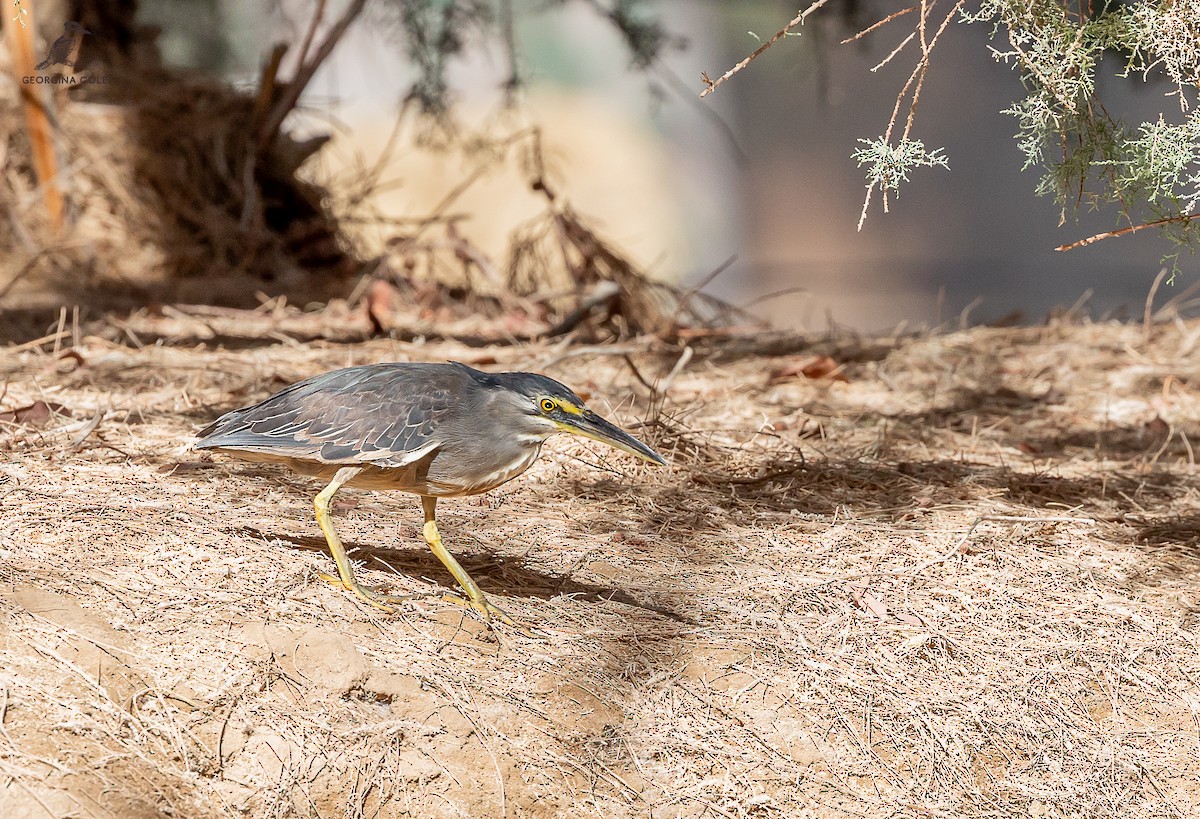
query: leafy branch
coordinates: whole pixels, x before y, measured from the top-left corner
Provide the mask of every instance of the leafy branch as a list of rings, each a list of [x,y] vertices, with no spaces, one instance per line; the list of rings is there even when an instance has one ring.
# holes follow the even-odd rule
[[[912,135],[915,116],[933,50],[951,21],[990,25],[993,44],[989,47],[997,62],[1019,72],[1027,93],[1005,110],[1017,123],[1016,142],[1029,167],[1043,172],[1036,193],[1056,197],[1064,223],[1068,212],[1113,205],[1126,225],[1058,248],[1066,250],[1153,227],[1172,242],[1195,249],[1200,240],[1200,124],[1195,107],[1196,88],[1200,88],[1200,0],[1096,0],[972,0],[959,0],[934,17],[939,0],[922,0],[889,14],[843,41],[847,43],[875,33],[897,19],[913,15],[913,28],[872,71],[889,63],[916,42],[920,50],[910,75],[898,93],[884,133],[876,139],[861,139],[852,156],[866,171],[867,190],[858,225],[861,230],[875,192],[880,191],[884,213],[914,168],[949,165],[941,149],[929,149]],[[1166,78],[1184,119],[1170,123],[1165,116],[1130,127],[1109,114],[1096,90],[1096,74],[1106,53],[1122,54],[1125,64],[1119,77]],[[747,57],[714,82],[704,73],[702,98],[741,71],[826,2],[817,0]]]

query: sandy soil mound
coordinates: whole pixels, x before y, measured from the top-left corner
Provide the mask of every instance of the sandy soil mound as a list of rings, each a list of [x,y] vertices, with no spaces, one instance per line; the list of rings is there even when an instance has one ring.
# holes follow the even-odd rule
[[[390,342],[297,344],[287,333],[234,351],[181,340],[152,344],[134,327],[4,350],[0,357],[0,808],[4,817],[397,816],[809,817],[1196,816],[1200,799],[1200,509],[1192,448],[1200,422],[1200,324],[1151,327],[1086,324],[967,332],[831,350],[832,359],[695,356],[660,401],[643,384],[670,372],[680,352],[632,351],[631,358],[548,346],[483,348]],[[457,606],[430,596],[386,617],[316,578],[332,566],[310,510],[316,484],[300,476],[187,452],[190,435],[222,411],[257,400],[293,380],[350,363],[450,358],[491,368],[541,369],[590,395],[592,406],[633,428],[674,462],[660,471],[589,443],[557,438],[531,472],[483,498],[446,502],[439,511],[447,543],[502,608],[542,632],[534,639],[501,625],[493,635]],[[448,591],[452,581],[419,539],[420,507],[410,496],[344,491],[335,517],[368,582],[413,594]]]

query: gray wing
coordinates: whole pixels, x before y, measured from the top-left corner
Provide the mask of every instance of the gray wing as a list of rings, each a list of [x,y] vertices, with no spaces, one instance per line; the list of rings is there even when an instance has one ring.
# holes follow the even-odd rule
[[[54,64],[65,64],[64,61],[68,59],[74,46],[74,38],[70,35],[62,35],[53,42],[47,54],[47,62]]]
[[[453,389],[464,374],[447,365],[385,364],[348,368],[317,376],[290,386],[258,404],[230,412],[202,431],[195,448],[215,448],[267,452],[284,456],[337,464],[372,464],[384,467],[399,467],[419,459],[440,446],[437,429],[456,409],[461,391]]]

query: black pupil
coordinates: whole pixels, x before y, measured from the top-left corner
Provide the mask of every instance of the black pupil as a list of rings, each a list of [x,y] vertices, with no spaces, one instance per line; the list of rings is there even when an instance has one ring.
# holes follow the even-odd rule
[[[544,410],[548,412],[554,410],[555,406],[554,402],[548,399],[543,401],[542,405]]]

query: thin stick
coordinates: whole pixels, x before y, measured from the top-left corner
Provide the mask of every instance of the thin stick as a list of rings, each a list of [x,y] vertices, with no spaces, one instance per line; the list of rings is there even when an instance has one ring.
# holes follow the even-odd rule
[[[3,348],[6,353],[14,354],[37,348],[52,341],[56,341],[67,335],[66,329],[14,346]]]
[[[493,167],[490,163],[481,163],[470,174],[443,197],[426,216],[421,218],[422,223],[409,239],[415,242],[436,220],[446,221],[447,217],[442,216],[449,207]],[[506,151],[510,147],[529,137],[535,142],[535,153],[540,159],[540,139],[538,127],[534,126],[511,133],[498,142],[496,147]]]
[[[593,355],[597,356],[618,355],[626,356],[630,354],[647,351],[646,345],[614,345],[610,346],[592,346],[576,347],[533,364],[533,369],[540,371],[548,369],[561,362],[568,359],[581,356]]]
[[[671,324],[675,323],[689,302],[706,286],[731,266],[737,260],[738,256],[734,255],[728,258],[694,285],[678,297],[676,308],[671,318]]]
[[[929,65],[931,52],[953,18],[964,4],[966,0],[958,0],[945,17],[934,36],[926,45],[925,40],[925,20],[922,16],[920,29],[922,38],[923,57],[921,63],[920,74],[914,93],[902,140],[907,140],[910,133],[916,108],[923,85],[924,77]],[[933,3],[928,8],[932,10]]]
[[[1191,285],[1167,301],[1162,307],[1155,311],[1153,318],[1165,316],[1166,312],[1173,309],[1177,309],[1180,304],[1200,289],[1200,282],[1196,282]]]
[[[67,307],[61,306],[59,314],[59,319],[55,334],[54,345],[51,356],[56,359],[59,353],[62,339],[71,334],[66,329]]]
[[[891,61],[907,44],[913,40],[917,33],[914,30],[881,61],[869,70],[874,73]]]
[[[500,0],[500,10],[501,28],[507,56],[509,71],[509,76],[504,85],[505,92],[508,97],[508,102],[512,103],[512,98],[520,84],[520,78],[512,0]]]
[[[251,114],[251,121],[258,128],[267,113],[275,95],[278,82],[278,73],[282,60],[288,49],[286,44],[281,43],[275,45],[260,74],[258,93]]]
[[[655,386],[644,377],[629,354],[625,354],[623,358],[637,380],[653,394],[655,394],[656,390]]]
[[[37,29],[34,17],[35,5],[21,11],[28,20],[29,26],[4,26],[11,62],[11,68],[25,118],[26,131],[30,144],[34,169],[43,197],[49,221],[55,232],[61,232],[63,225],[64,200],[61,187],[57,153],[54,144],[52,123],[46,106],[50,96],[43,86],[21,82],[21,78],[35,74],[35,59],[33,51],[33,32]]]
[[[1187,222],[1200,218],[1200,214],[1191,214],[1166,218],[1128,227],[1113,231],[1103,232],[1073,243],[1056,247],[1056,251],[1067,251],[1094,243],[1104,239],[1133,233],[1147,228],[1160,226],[1166,224]]]
[[[316,31],[323,20],[326,2],[326,0],[318,0],[316,10],[308,28],[297,59],[297,66],[302,66],[305,62]]]
[[[42,258],[63,251],[77,249],[77,245],[63,245],[52,247],[43,248],[33,254],[9,281],[0,286],[0,299],[4,298],[24,276],[28,274]]]
[[[964,4],[965,0],[958,0],[939,26],[932,39],[926,41],[926,19],[936,2],[927,4],[923,0],[921,16],[918,26],[914,33],[920,32],[922,45],[922,55],[897,97],[883,140],[889,144],[898,118],[900,108],[911,87],[916,83],[901,141],[907,140],[912,128],[916,109],[932,50],[954,16]],[[878,185],[877,180],[872,180],[867,189],[857,228],[860,232],[865,221],[874,192]],[[888,212],[888,200],[886,187],[883,191],[883,199],[884,213]]]
[[[1144,306],[1143,323],[1143,333],[1148,335],[1152,324],[1152,312],[1154,299],[1158,290],[1168,271],[1166,267],[1162,267],[1157,275],[1150,289]]]
[[[670,89],[689,105],[702,114],[718,131],[729,147],[739,165],[744,165],[747,161],[747,155],[741,146],[733,129],[719,111],[698,99],[691,96],[693,88],[665,63],[659,62],[654,65],[655,70],[665,80]]]
[[[272,109],[265,122],[259,136],[258,146],[260,151],[265,151],[275,139],[284,120],[296,105],[302,93],[320,66],[330,55],[351,24],[362,13],[367,0],[352,0],[342,16],[332,27],[312,58],[306,63],[299,65],[293,78],[283,89],[280,98]]]
[[[726,81],[746,67],[763,52],[789,33],[791,29],[799,25],[812,13],[826,4],[830,0],[817,0],[806,9],[802,11],[767,41],[747,57],[727,71],[715,81],[708,79],[707,75],[702,75],[707,86],[705,90],[700,93],[701,98],[705,97]]]
[[[913,11],[918,7],[914,5],[891,14],[875,23],[851,37],[842,40],[839,44],[844,45],[857,40],[868,34],[889,22],[901,16]]]
[[[686,346],[672,369],[659,385],[654,391],[661,396],[665,396],[674,380],[692,359],[694,352],[692,347]]]

